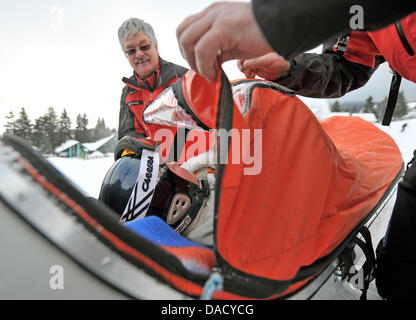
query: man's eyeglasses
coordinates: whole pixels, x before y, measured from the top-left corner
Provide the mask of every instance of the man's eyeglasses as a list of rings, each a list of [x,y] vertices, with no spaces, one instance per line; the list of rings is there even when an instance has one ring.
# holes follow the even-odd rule
[[[146,44],[148,45],[143,45],[138,47],[138,49],[137,48],[132,48],[124,51],[125,53],[126,54],[130,56],[136,55],[137,51],[138,50],[142,51],[143,52],[148,50],[153,46],[150,44]]]

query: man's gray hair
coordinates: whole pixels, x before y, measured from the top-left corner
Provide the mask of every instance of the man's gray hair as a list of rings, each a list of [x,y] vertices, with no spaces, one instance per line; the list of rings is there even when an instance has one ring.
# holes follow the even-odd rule
[[[144,20],[136,18],[131,18],[123,22],[118,31],[118,36],[120,44],[124,51],[123,43],[126,38],[134,36],[134,35],[142,32],[148,36],[150,40],[152,45],[157,45],[157,40],[153,29],[151,25],[145,22]]]

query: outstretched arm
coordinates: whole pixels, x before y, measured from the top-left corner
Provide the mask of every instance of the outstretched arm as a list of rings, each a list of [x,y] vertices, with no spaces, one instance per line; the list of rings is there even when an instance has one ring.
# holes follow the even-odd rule
[[[353,90],[357,89],[365,85],[371,77],[375,69],[359,64],[351,62],[341,56],[334,54],[319,54],[305,53],[292,60],[292,71],[285,77],[275,80],[276,82],[293,90],[299,95],[316,98],[338,98]]]
[[[289,62],[282,57],[275,53],[270,53],[258,58],[238,61],[238,66],[245,76],[251,78],[258,76],[267,80],[276,82],[295,91],[299,95],[317,98],[337,98],[342,96],[351,91],[361,87],[366,84],[380,63],[385,62],[381,56],[374,56],[363,48],[369,58],[373,58],[375,62],[372,67],[357,63],[352,62],[343,57],[342,52],[337,52],[333,51],[334,41],[326,44],[327,50],[321,54],[305,53],[298,56]]]
[[[215,3],[199,13],[188,17],[177,27],[177,35],[180,51],[192,69],[196,71],[211,82],[215,80],[219,65],[223,62],[234,59],[251,59],[274,51],[288,60],[304,52],[313,48],[330,38],[344,33],[350,29],[351,9],[351,2],[343,0],[321,0],[317,1],[303,0],[252,0],[252,3],[242,2],[227,2]],[[416,1],[408,1],[398,4],[396,0],[385,0],[381,3],[375,0],[358,0],[353,3],[363,8],[364,27],[368,29],[377,29],[387,25],[416,10]]]

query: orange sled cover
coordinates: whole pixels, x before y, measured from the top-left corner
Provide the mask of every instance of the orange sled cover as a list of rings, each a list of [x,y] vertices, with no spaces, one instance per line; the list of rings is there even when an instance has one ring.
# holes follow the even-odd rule
[[[245,80],[232,83],[234,101],[232,127],[237,130],[250,129],[251,137],[249,152],[253,152],[256,143],[262,143],[260,159],[262,168],[258,174],[248,175],[243,172],[251,166],[242,162],[232,161],[233,152],[244,150],[244,146],[238,148],[231,142],[220,189],[216,226],[216,244],[217,256],[231,268],[245,275],[280,281],[291,281],[302,266],[307,266],[334,250],[360,221],[374,208],[400,172],[403,162],[400,151],[392,138],[374,125],[358,117],[332,117],[320,123],[306,105],[296,96],[288,94],[278,85],[264,81]],[[210,103],[206,100],[218,99],[218,93],[209,95],[196,89],[203,82],[196,74],[188,73],[183,80],[184,91],[189,105],[196,115],[200,113],[203,123],[215,122],[215,114],[221,114],[221,110],[206,110],[210,108],[220,108],[221,103]],[[253,139],[253,129],[261,129],[261,139]]]

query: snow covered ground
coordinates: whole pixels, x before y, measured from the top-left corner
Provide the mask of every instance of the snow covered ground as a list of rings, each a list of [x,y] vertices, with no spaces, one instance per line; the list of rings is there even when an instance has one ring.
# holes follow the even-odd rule
[[[59,170],[83,191],[90,196],[97,198],[99,194],[101,185],[106,173],[114,162],[113,156],[108,157],[84,160],[76,158],[66,158],[52,157],[47,159]]]
[[[67,176],[89,195],[94,197],[98,197],[102,181],[106,173],[114,162],[113,157],[100,158],[87,160],[77,159],[72,159],[52,157],[48,159],[52,164]],[[405,163],[409,162],[413,156],[413,150],[416,149],[416,119],[411,119],[409,120],[393,121],[389,127],[382,126],[378,123],[377,126],[392,136],[398,145],[402,153]]]

